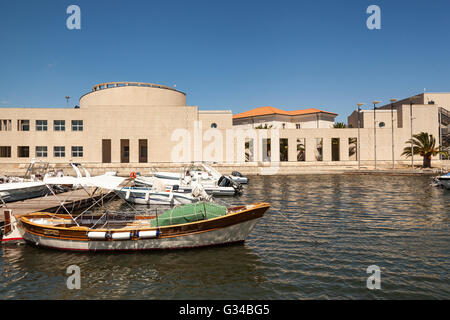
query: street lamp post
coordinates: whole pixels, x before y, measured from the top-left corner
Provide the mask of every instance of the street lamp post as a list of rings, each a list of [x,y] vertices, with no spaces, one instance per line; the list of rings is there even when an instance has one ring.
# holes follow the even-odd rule
[[[375,100],[374,102],[373,100],[374,110],[374,167],[375,171],[377,169],[376,164],[377,159],[376,158],[376,104],[377,104],[380,102]]]
[[[412,170],[414,170],[414,161],[413,144],[413,122],[412,109],[413,101],[411,97],[410,104],[410,132],[411,150],[411,158]]]
[[[396,99],[390,99],[391,105],[391,120],[392,144],[392,167],[394,170],[395,166],[395,160],[394,143],[394,125],[393,108],[393,103],[398,100]]]
[[[358,170],[360,170],[360,107],[365,104],[363,103],[357,103],[358,109],[358,129],[357,146],[357,152],[358,166]]]

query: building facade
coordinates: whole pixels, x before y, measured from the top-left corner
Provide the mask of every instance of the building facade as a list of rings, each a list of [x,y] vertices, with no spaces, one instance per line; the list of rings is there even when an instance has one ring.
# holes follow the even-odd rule
[[[414,134],[424,131],[436,136],[440,144],[448,145],[450,93],[425,93],[412,98],[405,99],[371,110],[361,110],[358,123],[358,111],[353,112],[348,118],[348,128],[332,128],[336,114],[317,109],[286,111],[270,107],[258,108],[233,116],[231,110],[199,110],[198,106],[186,106],[186,94],[171,87],[146,83],[124,82],[112,82],[93,86],[92,91],[80,97],[79,108],[0,108],[0,164],[4,167],[28,164],[32,158],[40,159],[53,163],[66,163],[73,161],[104,167],[135,168],[164,164],[176,164],[194,161],[210,161],[238,166],[265,166],[272,163],[282,166],[343,166],[354,167],[359,164],[366,167],[400,165],[407,165],[412,161],[401,155],[408,139]],[[417,166],[421,164],[421,157],[417,156],[413,158]],[[440,157],[435,157],[432,164],[439,165]]]

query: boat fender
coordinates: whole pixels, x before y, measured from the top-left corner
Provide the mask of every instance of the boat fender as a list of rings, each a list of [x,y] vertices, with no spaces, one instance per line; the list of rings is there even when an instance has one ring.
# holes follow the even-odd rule
[[[159,230],[150,230],[148,231],[138,231],[137,233],[137,237],[141,239],[154,238],[158,237],[160,233]]]
[[[131,192],[130,188],[129,190],[128,188],[126,192],[126,197],[124,197],[128,200],[130,196]]]
[[[148,202],[149,200],[150,195],[150,191],[148,190],[146,190],[145,197],[145,201]]]
[[[131,237],[131,232],[114,232],[116,233],[112,233],[112,239],[115,240],[129,240]]]
[[[108,234],[105,232],[100,232],[94,231],[92,232],[88,232],[88,238],[92,240],[104,240],[108,238]]]

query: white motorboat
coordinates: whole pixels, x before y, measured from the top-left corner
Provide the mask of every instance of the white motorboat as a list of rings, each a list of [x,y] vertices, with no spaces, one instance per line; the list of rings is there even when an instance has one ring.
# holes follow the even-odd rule
[[[203,183],[218,181],[223,175],[213,167],[208,165],[204,163],[201,163],[197,165],[192,165],[186,169],[181,167],[181,173],[171,172],[155,172],[154,176],[158,178],[165,179],[178,180],[187,176],[191,177],[192,181],[197,181],[201,180]],[[225,176],[225,177],[235,182],[240,184],[244,184],[248,183],[248,178],[244,177],[240,172],[233,171],[231,176]]]
[[[24,177],[10,177],[4,176],[0,178],[0,201],[5,203],[19,201],[44,196],[48,194],[49,190],[46,185],[41,180],[43,176],[48,170],[48,162],[39,161],[32,159],[30,164],[27,169]]]
[[[229,179],[225,177],[221,177],[218,181],[209,180],[203,181],[192,181],[189,176],[182,179],[170,179],[151,177],[139,176],[135,178],[135,183],[137,186],[152,187],[157,180],[168,188],[172,187],[176,189],[177,192],[187,193],[191,193],[195,190],[196,186],[200,184],[203,188],[207,194],[215,196],[233,196],[241,193],[242,187]]]
[[[0,202],[10,202],[19,201],[27,199],[39,197],[47,195],[49,191],[45,183],[38,181],[24,181],[20,182],[16,182],[0,183]]]
[[[70,163],[76,174],[76,177],[72,176],[65,175],[61,172],[56,175],[46,174],[43,180],[45,184],[54,186],[55,185],[59,185],[70,186],[74,188],[89,187],[98,187],[109,190],[113,189],[118,185],[122,183],[126,178],[116,176],[116,172],[107,172],[101,175],[95,176],[91,176],[87,169],[83,167],[80,163],[74,163]],[[82,172],[80,171],[84,171],[84,177]]]
[[[436,178],[438,184],[449,190],[450,190],[450,173],[446,173],[448,174],[442,175]]]

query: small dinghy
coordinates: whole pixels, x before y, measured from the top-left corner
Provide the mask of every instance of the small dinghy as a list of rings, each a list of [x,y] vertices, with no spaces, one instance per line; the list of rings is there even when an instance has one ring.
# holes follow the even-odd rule
[[[176,205],[187,204],[196,202],[200,199],[196,197],[189,193],[185,193],[177,192],[173,190],[161,191],[154,191],[147,187],[124,187],[116,190],[117,194],[124,200],[128,202],[136,204],[149,205]]]
[[[22,239],[32,245],[64,250],[85,251],[113,251],[171,249],[192,248],[244,242],[255,225],[270,207],[269,203],[259,203],[229,208],[208,202],[200,202],[172,208],[163,212],[147,215],[141,215],[105,212],[101,215],[88,215],[84,214],[74,217],[70,214],[34,213],[24,215],[16,219],[9,211],[5,210],[5,218],[6,226],[3,241],[15,241]]]

